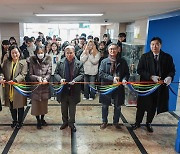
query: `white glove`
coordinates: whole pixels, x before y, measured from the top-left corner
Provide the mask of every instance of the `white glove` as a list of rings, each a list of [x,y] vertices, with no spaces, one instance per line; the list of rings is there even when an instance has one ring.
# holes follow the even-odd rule
[[[42,82],[42,77],[37,77],[37,80],[38,82]]]
[[[61,84],[65,84],[65,80],[67,79],[62,79],[60,80]]]
[[[127,81],[124,79],[123,78],[122,83],[124,86],[127,84]]]
[[[73,79],[70,83],[69,81],[69,85],[74,85],[75,83],[75,81]]]
[[[47,83],[47,79],[44,78],[42,82]]]
[[[119,77],[114,77],[113,82],[115,84],[117,84],[119,81]]]
[[[0,76],[0,80],[3,80],[5,78],[2,76]]]
[[[160,79],[160,77],[158,76],[154,76],[154,75],[150,78],[154,81],[153,82],[157,83]]]
[[[172,78],[173,77],[166,77],[164,80],[164,82],[167,86],[171,84]]]

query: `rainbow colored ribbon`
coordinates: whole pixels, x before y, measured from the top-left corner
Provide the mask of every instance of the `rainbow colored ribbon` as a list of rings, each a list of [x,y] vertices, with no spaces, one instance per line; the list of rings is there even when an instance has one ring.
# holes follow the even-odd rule
[[[34,90],[38,88],[40,85],[45,84],[50,84],[57,95],[63,91],[64,84],[63,86],[61,83],[31,83],[30,85],[24,83],[20,83],[12,82],[7,84],[12,84],[15,89],[21,94],[28,97],[32,94]],[[129,89],[137,94],[137,95],[142,96],[146,96],[151,94],[163,83],[150,83],[146,82],[144,83],[138,82],[140,83],[134,82],[128,82],[127,85]],[[118,88],[122,83],[121,82],[117,84],[107,85],[96,85],[96,84],[93,86],[89,84],[90,90],[94,92],[95,93],[99,92],[100,94],[105,95],[110,94]],[[169,88],[172,92],[174,94],[177,96],[173,90],[172,90],[171,86],[168,86]],[[82,85],[82,82],[78,82],[81,83]],[[66,84],[68,84],[67,82]]]

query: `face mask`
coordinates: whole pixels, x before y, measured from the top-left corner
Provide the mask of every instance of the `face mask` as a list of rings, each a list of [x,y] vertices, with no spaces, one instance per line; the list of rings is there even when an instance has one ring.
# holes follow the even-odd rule
[[[42,54],[37,54],[38,59],[40,59],[40,60],[44,58],[44,53]]]

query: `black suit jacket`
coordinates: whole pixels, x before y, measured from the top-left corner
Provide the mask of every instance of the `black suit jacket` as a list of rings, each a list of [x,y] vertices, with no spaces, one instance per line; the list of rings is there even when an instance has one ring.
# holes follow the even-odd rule
[[[142,55],[139,62],[138,66],[137,71],[140,76],[140,80],[143,81],[152,81],[151,78],[152,75],[155,75],[155,71],[154,56],[151,50],[149,52]],[[175,68],[172,56],[162,51],[160,51],[159,58],[159,63],[158,61],[159,69],[159,75],[161,78],[161,80],[163,80],[167,77],[170,76],[173,80],[175,73]],[[157,107],[157,113],[160,113],[168,111],[169,92],[168,87],[164,84],[158,88]],[[151,107],[152,102],[149,101],[151,101],[152,93],[151,95],[145,96],[139,96],[138,99],[138,103],[137,107],[144,108],[144,107],[147,108]]]

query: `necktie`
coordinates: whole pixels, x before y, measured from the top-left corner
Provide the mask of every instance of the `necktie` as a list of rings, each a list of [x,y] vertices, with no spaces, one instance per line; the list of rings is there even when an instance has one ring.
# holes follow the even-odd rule
[[[156,55],[154,56],[155,66],[155,71],[156,75],[159,75],[159,70],[158,59],[158,55]]]
[[[154,58],[157,63],[158,60],[158,55],[155,55]]]

